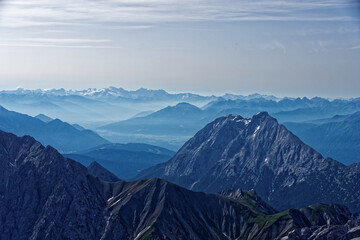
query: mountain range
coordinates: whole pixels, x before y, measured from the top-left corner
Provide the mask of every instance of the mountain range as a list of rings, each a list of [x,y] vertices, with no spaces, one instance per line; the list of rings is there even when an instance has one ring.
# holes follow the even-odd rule
[[[121,144],[115,143],[101,145],[85,150],[63,155],[77,161],[86,166],[88,166],[94,162],[100,164],[120,178],[126,180],[133,177],[138,174],[141,170],[169,160],[176,153],[167,149],[147,144],[135,143]]]
[[[169,106],[173,106],[179,103],[184,102],[199,106],[209,116],[208,120],[212,120],[220,116],[228,114],[239,114],[248,118],[259,111],[267,111],[277,118],[280,122],[291,121],[301,121],[332,117],[337,114],[350,114],[360,110],[360,98],[346,99],[336,99],[332,100],[316,97],[310,99],[305,97],[301,98],[293,98],[285,97],[281,98],[269,95],[253,94],[247,96],[235,94],[225,94],[221,96],[204,96],[192,93],[169,93],[162,89],[156,90],[142,88],[132,91],[126,90],[122,88],[109,87],[98,89],[92,88],[81,90],[51,89],[40,89],[32,90],[19,88],[15,90],[6,90],[0,91],[0,104],[6,108],[19,112],[31,115],[44,114],[53,118],[58,118],[71,123],[77,123],[87,128],[94,129],[106,125],[131,118],[139,113],[150,112],[154,112]]]
[[[127,141],[136,142],[142,142],[162,146],[174,150],[178,150],[178,148],[198,130],[202,128],[209,121],[203,110],[191,104],[183,102],[174,106],[170,106],[145,116],[132,118],[127,120],[114,123],[99,127],[96,131],[103,136],[114,142],[123,142]]]
[[[202,96],[190,93],[171,94],[163,90],[154,90],[141,88],[135,91],[128,91],[121,88],[109,87],[110,88],[96,89],[75,90],[55,89],[42,90],[42,89],[31,90],[19,88],[15,90],[6,90],[0,91],[0,105],[15,111],[31,115],[44,114],[53,118],[58,118],[71,123],[75,122],[87,128],[94,128],[108,123],[127,119],[141,112],[148,111],[155,111],[165,107],[169,104],[174,104],[185,101],[190,103],[202,105],[217,98],[212,96]]]
[[[337,115],[331,118],[310,121],[299,123],[289,122],[283,124],[306,143],[314,148],[321,153],[326,156],[332,157],[347,165],[360,162],[360,111],[349,115]]]
[[[281,122],[285,122],[289,121],[294,122],[300,122],[308,120],[312,120],[331,117],[337,114],[350,114],[360,110],[360,98],[348,99],[349,100],[336,99],[332,100],[316,97],[310,99],[305,97],[301,98],[283,98],[275,100],[263,97],[253,98],[249,100],[239,99],[234,100],[221,98],[211,102],[204,106],[203,109],[208,112],[213,114],[213,118],[229,114],[238,114],[245,117],[250,117],[258,112],[262,112],[264,111],[268,112],[278,119]]]
[[[246,190],[255,189],[261,198],[277,209],[299,208],[318,202],[346,204],[352,211],[360,211],[360,191],[357,186],[360,181],[360,163],[348,166],[329,158],[325,158],[311,147],[305,144],[297,137],[266,112],[261,112],[250,118],[244,118],[238,115],[229,115],[219,118],[205,126],[192,138],[168,161],[145,170],[138,175],[135,179],[158,177],[195,191],[203,191],[213,193],[229,189],[235,189],[240,188]]]
[[[82,150],[97,146],[103,144],[110,143],[91,130],[79,129],[69,124],[58,119],[53,119],[46,117],[47,121],[44,121],[45,115],[41,116],[42,120],[39,119],[39,116],[35,117],[32,117],[28,115],[10,111],[0,106],[0,130],[7,131],[13,133],[19,136],[30,135],[37,138],[43,145],[50,145],[62,152],[68,152]]]
[[[193,135],[214,119],[225,114],[231,114],[239,112],[244,112],[248,115],[257,109],[270,108],[276,109],[278,104],[282,109],[294,107],[300,107],[309,106],[309,108],[300,108],[291,112],[296,113],[293,117],[290,115],[283,120],[296,118],[298,112],[302,112],[302,109],[308,109],[307,115],[311,117],[316,116],[323,116],[320,112],[326,112],[332,103],[327,100],[319,99],[305,99],[285,100],[281,100],[277,103],[272,100],[260,100],[252,99],[253,103],[248,101],[243,100],[239,101],[225,100],[210,104],[202,109],[188,103],[180,103],[174,106],[169,106],[154,113],[139,117],[106,125],[96,129],[101,135],[114,142],[124,142],[128,141],[137,142],[143,142],[168,148],[173,150],[177,150]],[[296,134],[303,141],[327,157],[331,157],[345,164],[356,163],[360,161],[359,157],[360,131],[358,122],[360,119],[358,111],[349,115],[337,115],[332,118],[310,120],[302,122],[298,121],[301,117],[295,122],[284,122],[283,124]],[[359,107],[354,103],[347,103],[346,101],[340,103],[352,105],[340,111],[354,111]],[[317,108],[312,108],[317,104],[323,106],[321,111],[315,114]],[[280,115],[284,116],[285,112],[274,113],[274,116]],[[336,101],[332,101],[337,105],[342,105]],[[235,107],[237,103],[241,103],[241,106]],[[326,116],[331,115],[331,110]]]
[[[63,88],[59,89],[41,89],[31,90],[27,89],[19,88],[15,90],[6,90],[0,91],[0,94],[30,95],[62,96],[83,96],[95,99],[111,98],[120,99],[136,100],[141,101],[145,100],[160,101],[167,100],[165,101],[180,100],[185,101],[187,100],[192,101],[196,101],[208,99],[215,99],[215,96],[202,96],[197,94],[187,93],[176,93],[172,94],[165,91],[161,89],[157,90],[148,89],[144,88],[140,88],[136,90],[126,90],[122,88],[110,87],[106,88],[91,88],[80,90],[68,90]]]
[[[160,179],[149,179],[132,182],[108,182],[91,175],[85,167],[71,159],[65,158],[50,146],[45,147],[30,136],[19,137],[0,131],[0,239],[101,239],[105,240],[110,239],[276,239],[294,237],[322,236],[327,235],[339,238],[359,237],[359,216],[350,212],[346,207],[339,205],[316,204],[298,210],[294,209],[279,212],[266,204],[253,191],[245,192],[240,190],[223,192],[219,194],[209,194],[187,190]],[[339,229],[334,232],[334,227]]]

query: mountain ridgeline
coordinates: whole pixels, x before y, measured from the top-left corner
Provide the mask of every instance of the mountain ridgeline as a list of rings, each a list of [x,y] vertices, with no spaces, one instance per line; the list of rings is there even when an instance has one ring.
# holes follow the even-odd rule
[[[118,143],[111,143],[94,147],[90,149],[69,154],[64,154],[64,156],[70,158],[79,162],[86,166],[90,165],[91,163],[96,162],[100,164],[120,178],[126,180],[133,177],[138,174],[141,170],[169,160],[176,153],[167,149],[147,144],[137,143],[120,144]]]
[[[100,239],[104,240],[117,239],[199,239],[276,239],[292,237],[307,237],[322,234],[327,230],[329,236],[341,238],[360,236],[358,228],[360,222],[358,215],[350,213],[346,206],[318,204],[297,210],[293,209],[279,212],[269,206],[258,197],[254,191],[246,192],[239,190],[234,192],[226,191],[219,194],[209,194],[191,191],[159,179],[149,179],[132,182],[119,181],[111,183],[92,176],[84,166],[70,159],[65,158],[50,146],[45,147],[30,136],[19,137],[0,131],[0,238],[12,240],[39,239]],[[342,228],[333,233],[334,228]]]
[[[104,181],[111,182],[116,182],[121,180],[114,174],[105,168],[95,161],[94,161],[87,167],[88,173]]]
[[[360,190],[357,186],[360,181],[360,164],[355,164],[348,166],[329,158],[323,158],[321,154],[305,144],[276,120],[265,112],[261,112],[248,119],[243,118],[238,115],[229,115],[219,118],[205,126],[178,151],[174,157],[167,162],[150,168],[141,172],[136,179],[158,177],[195,191],[202,191],[214,193],[225,190],[239,188],[247,190],[253,189],[268,203],[277,209],[298,208],[319,202],[344,204],[354,211],[360,211]]]
[[[347,165],[360,162],[360,112],[356,112],[348,115],[337,115],[331,118],[309,121],[300,123],[294,122],[289,122],[283,124],[293,132],[306,143],[313,147],[325,156],[330,156],[339,161]]]
[[[84,129],[80,130],[70,124],[69,124],[58,119],[47,118],[43,115],[35,117],[32,117],[28,115],[10,111],[0,106],[0,130],[1,130],[13,133],[19,136],[28,135],[32,136],[39,140],[43,145],[50,145],[62,152],[66,152],[82,150],[97,146],[103,144],[110,142],[101,137],[93,131]]]
[[[237,99],[233,96],[234,100],[219,99],[211,102],[201,108],[187,103],[180,103],[174,106],[169,106],[153,113],[139,117],[132,118],[127,120],[108,124],[97,129],[102,135],[115,142],[122,142],[126,141],[139,142],[144,142],[165,147],[170,149],[177,150],[192,136],[201,129],[208,123],[219,117],[229,114],[238,114],[245,117],[250,117],[258,112],[268,111],[298,136],[305,142],[327,157],[331,157],[345,164],[349,164],[359,162],[360,137],[359,120],[359,114],[355,112],[360,110],[360,103],[359,99],[347,100],[335,100],[331,101],[320,98],[306,99],[308,98],[286,99],[288,98],[273,100],[258,95],[258,98],[244,99]],[[333,120],[332,117],[337,114],[347,114],[351,114],[343,117],[337,115]],[[322,121],[317,119],[322,117]]]

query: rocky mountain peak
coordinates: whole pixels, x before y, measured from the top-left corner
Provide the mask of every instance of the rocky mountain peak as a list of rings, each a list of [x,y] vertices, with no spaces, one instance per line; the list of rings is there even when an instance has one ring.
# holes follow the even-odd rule
[[[321,154],[302,142],[299,138],[289,131],[274,118],[265,112],[261,112],[250,118],[246,118],[232,114],[221,117],[210,123],[201,130],[192,138],[167,162],[143,171],[137,178],[161,177],[192,190],[209,192],[214,193],[229,189],[235,189],[240,188],[246,190],[255,189],[259,196],[279,210],[287,208],[298,208],[318,202],[348,204],[351,209],[360,209],[360,204],[356,203],[356,199],[353,188],[343,185],[347,180],[355,184],[356,179],[360,179],[360,170],[355,166],[347,167],[335,160],[323,158]],[[348,197],[344,200],[336,191],[342,192]],[[317,189],[316,195],[309,189]],[[284,202],[283,197],[289,199]],[[307,193],[299,195],[303,191]]]

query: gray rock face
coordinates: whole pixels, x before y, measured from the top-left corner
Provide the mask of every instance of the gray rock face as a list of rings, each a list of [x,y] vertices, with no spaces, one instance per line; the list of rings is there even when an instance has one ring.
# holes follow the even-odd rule
[[[315,226],[296,229],[290,231],[288,235],[279,239],[283,240],[324,240],[347,240],[354,239],[352,240],[360,239],[360,220],[359,216],[357,216],[348,221],[346,224],[341,225],[329,225]]]
[[[85,167],[70,159],[65,158],[50,146],[46,148],[29,136],[20,137],[0,131],[0,239],[10,240],[29,239],[33,240],[54,239],[193,239],[273,239],[287,236],[288,233],[314,227],[314,224],[343,224],[356,218],[342,206],[324,205],[320,207],[310,205],[309,210],[289,210],[279,213],[266,204],[253,192],[244,192],[240,190],[215,195],[191,191],[159,179],[150,179],[131,182],[120,181],[111,183],[103,181],[90,175]],[[347,232],[354,235],[358,234],[358,222]]]
[[[106,201],[94,185],[95,179],[87,173],[87,169],[80,164],[65,158],[54,149],[50,147],[44,147],[30,136],[19,138],[14,135],[0,131],[0,239],[99,239],[106,223],[104,209],[106,205]]]
[[[318,202],[346,204],[351,210],[360,211],[360,189],[356,187],[360,180],[360,164],[346,166],[332,159],[324,159],[321,154],[305,144],[282,125],[278,124],[277,120],[265,113],[255,114],[251,119],[245,119],[237,115],[228,115],[217,119],[201,130],[183,146],[173,158],[167,162],[145,170],[136,177],[141,178],[157,177],[165,179],[192,190],[210,192],[217,192],[228,189],[235,189],[239,188],[247,190],[254,189],[264,200],[277,209],[298,208]]]

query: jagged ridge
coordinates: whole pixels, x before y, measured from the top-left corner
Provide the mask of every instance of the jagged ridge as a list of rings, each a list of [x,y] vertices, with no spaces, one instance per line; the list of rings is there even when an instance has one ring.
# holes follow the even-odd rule
[[[167,162],[145,170],[136,177],[139,179],[144,178],[157,177],[165,179],[192,190],[211,192],[215,193],[223,190],[240,188],[246,190],[255,189],[258,194],[271,205],[279,209],[298,208],[319,202],[347,204],[352,210],[360,211],[360,190],[356,187],[360,179],[360,164],[346,166],[332,159],[327,159],[303,142],[265,112],[254,115],[251,119],[245,119],[237,115],[228,115],[217,119],[203,128],[180,149],[174,157]]]

